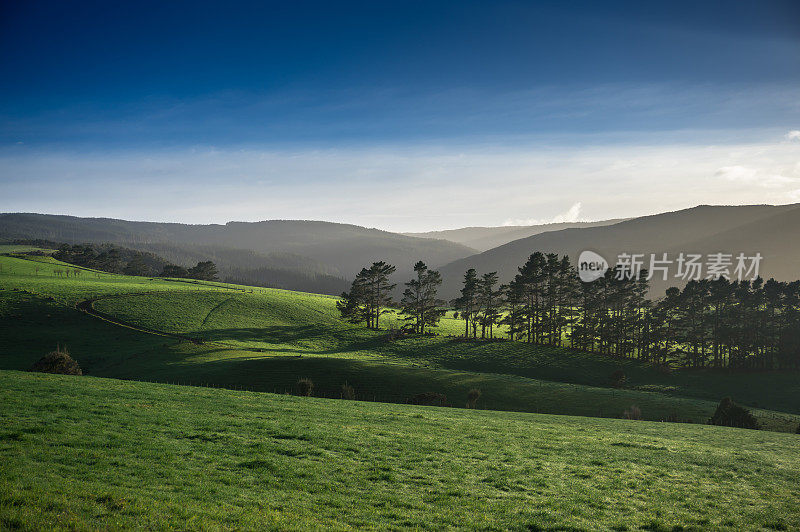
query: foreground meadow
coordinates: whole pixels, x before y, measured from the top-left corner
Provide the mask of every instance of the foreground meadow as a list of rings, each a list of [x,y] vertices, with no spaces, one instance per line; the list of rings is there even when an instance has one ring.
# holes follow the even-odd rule
[[[436,530],[449,527],[534,530],[619,530],[800,529],[800,439],[797,435],[693,425],[483,411],[308,398],[83,377],[70,377],[0,371],[0,527],[12,529],[182,528],[416,528]]]

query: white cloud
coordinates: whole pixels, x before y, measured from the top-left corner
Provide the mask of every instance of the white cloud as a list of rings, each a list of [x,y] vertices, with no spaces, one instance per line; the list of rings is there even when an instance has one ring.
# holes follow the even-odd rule
[[[729,181],[767,188],[780,188],[800,182],[800,178],[788,177],[783,175],[771,173],[762,169],[736,165],[719,168],[715,173],[716,176]]]
[[[582,221],[581,215],[582,203],[580,202],[575,202],[569,209],[550,218],[507,219],[503,224],[505,226],[520,226],[541,225],[555,223],[568,223]]]
[[[797,140],[800,141],[800,130],[792,130],[788,132],[787,132],[785,136],[786,140],[791,141]]]

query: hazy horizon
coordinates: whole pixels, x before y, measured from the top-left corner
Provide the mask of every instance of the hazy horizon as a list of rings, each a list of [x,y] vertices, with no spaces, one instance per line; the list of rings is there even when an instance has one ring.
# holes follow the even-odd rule
[[[704,206],[717,207],[772,206],[777,207],[797,204],[800,207],[800,202],[791,202],[782,204],[772,203],[744,203],[736,205],[730,204],[699,204],[672,210],[652,212],[634,216],[620,216],[598,219],[585,219],[578,216],[581,210],[581,203],[576,203],[567,211],[556,216],[550,220],[517,220],[513,222],[532,222],[530,223],[504,223],[493,225],[464,225],[444,228],[415,230],[394,230],[382,227],[357,224],[345,221],[305,218],[269,218],[248,220],[232,219],[219,222],[188,222],[166,219],[144,219],[124,218],[112,216],[86,216],[63,212],[3,211],[0,214],[34,214],[60,216],[69,216],[79,218],[114,219],[132,222],[169,223],[192,225],[225,225],[229,223],[251,223],[283,221],[338,223],[401,234],[419,234],[450,231],[462,229],[474,229],[508,227],[523,227],[583,223],[588,224],[612,220],[625,220],[691,209]]]
[[[58,3],[3,5],[0,15],[0,210],[190,223],[223,223],[230,220],[318,219],[402,232],[632,217],[708,204],[783,204],[800,201],[800,31],[800,7],[796,2],[731,2],[726,9],[687,1],[645,5],[621,1],[599,4],[437,2],[333,6],[317,3],[222,9],[213,4],[73,5]]]

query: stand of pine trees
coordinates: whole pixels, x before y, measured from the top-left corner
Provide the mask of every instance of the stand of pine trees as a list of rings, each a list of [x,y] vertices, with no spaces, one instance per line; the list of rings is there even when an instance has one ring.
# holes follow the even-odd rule
[[[581,282],[568,257],[536,252],[518,269],[518,273],[508,284],[497,287],[498,279],[496,272],[480,275],[472,268],[465,273],[460,296],[451,302],[456,311],[455,317],[464,320],[463,337],[475,339],[493,338],[496,325],[504,326],[509,339],[530,343],[564,347],[620,358],[632,358],[663,365],[699,368],[764,369],[800,369],[800,281],[780,282],[775,280],[731,281],[724,279],[690,281],[683,289],[669,288],[662,298],[652,302],[646,296],[649,289],[646,270],[637,277],[629,278],[612,269],[599,279],[588,283]],[[391,292],[396,287],[387,280],[396,268],[383,262],[377,262],[361,271],[337,305],[343,317],[354,323],[366,323],[369,328],[379,328],[379,318],[392,307]],[[407,283],[401,304],[409,329],[419,334],[436,325],[444,313],[444,303],[436,298],[436,291],[441,282],[440,274],[419,262],[414,266],[417,277]]]
[[[645,298],[649,288],[646,270],[637,278],[623,278],[612,268],[602,278],[590,283],[582,283],[567,257],[537,252],[521,267],[513,280],[502,288],[503,296],[501,313],[486,313],[480,295],[478,276],[472,269],[466,273],[461,297],[453,301],[465,323],[465,336],[469,336],[469,324],[492,322],[499,315],[499,323],[506,325],[509,337],[524,342],[560,346],[622,358],[634,358],[657,363],[699,368],[779,369],[800,368],[800,281],[782,282],[773,280],[731,281],[725,279],[690,281],[683,289],[669,288],[663,298],[654,302]]]

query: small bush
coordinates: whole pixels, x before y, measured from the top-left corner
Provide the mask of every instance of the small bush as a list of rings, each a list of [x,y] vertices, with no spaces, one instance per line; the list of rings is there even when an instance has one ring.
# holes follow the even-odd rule
[[[351,400],[355,400],[355,393],[354,389],[350,384],[344,383],[341,388],[341,395],[342,399]]]
[[[426,392],[418,394],[411,397],[410,404],[430,406],[446,406],[447,402],[447,397],[443,394],[432,392]]]
[[[634,405],[627,409],[623,413],[623,418],[631,420],[642,420],[642,414],[640,408]]]
[[[70,375],[82,375],[82,371],[78,364],[70,355],[66,348],[57,347],[57,349],[47,354],[34,364],[30,371],[35,372]]]
[[[308,397],[312,395],[314,384],[312,380],[307,378],[302,378],[297,381],[297,388],[299,396]]]
[[[721,401],[709,423],[713,425],[752,429],[759,429],[758,423],[754,416],[745,408],[737,404],[729,397],[725,397]]]
[[[472,409],[476,408],[476,404],[478,400],[482,394],[481,390],[474,388],[468,391],[467,398],[467,402],[466,407]]]
[[[625,372],[621,369],[618,369],[611,374],[610,380],[613,387],[618,388],[622,388],[625,386],[627,379]]]

